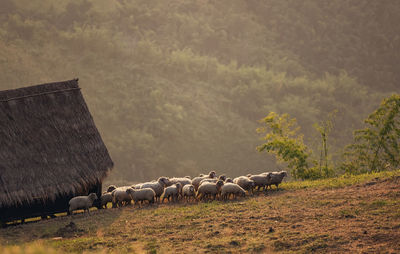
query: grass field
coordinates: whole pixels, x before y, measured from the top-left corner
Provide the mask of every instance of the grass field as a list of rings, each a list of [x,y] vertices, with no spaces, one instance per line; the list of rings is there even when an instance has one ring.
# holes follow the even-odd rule
[[[208,203],[176,204],[165,204],[136,208],[132,206],[119,209],[93,210],[90,215],[80,214],[18,225],[9,226],[0,230],[0,238],[1,242],[0,253],[59,253],[63,252],[94,253],[179,253],[202,252],[210,253],[277,252],[291,253],[332,252],[400,253],[400,171],[394,171],[356,176],[348,176],[317,181],[309,181],[284,183],[278,191],[274,190],[267,193],[226,202],[216,201]]]

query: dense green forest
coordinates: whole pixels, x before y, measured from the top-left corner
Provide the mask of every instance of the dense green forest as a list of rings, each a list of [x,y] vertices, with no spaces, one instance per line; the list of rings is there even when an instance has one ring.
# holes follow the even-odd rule
[[[78,78],[90,110],[115,163],[110,179],[116,180],[138,181],[155,178],[160,175],[194,175],[211,169],[234,176],[249,172],[258,172],[276,169],[275,160],[266,154],[257,152],[256,148],[262,141],[256,131],[260,120],[271,112],[286,113],[296,118],[307,145],[319,155],[320,143],[319,133],[313,125],[327,119],[329,113],[337,110],[328,142],[331,160],[338,164],[343,147],[352,141],[352,130],[362,127],[362,122],[379,104],[382,99],[400,90],[400,25],[400,0],[369,1],[269,0],[167,1],[127,0],[2,0],[0,11],[0,90],[48,82]]]

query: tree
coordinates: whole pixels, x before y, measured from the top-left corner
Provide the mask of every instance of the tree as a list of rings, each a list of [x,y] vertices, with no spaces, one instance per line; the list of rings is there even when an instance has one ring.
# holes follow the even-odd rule
[[[268,116],[267,116],[259,121],[265,125],[263,127],[257,128],[257,133],[266,133],[262,139],[266,141],[265,143],[257,147],[258,152],[266,151],[275,154],[278,160],[279,161],[288,163],[288,167],[290,170],[292,176],[296,178],[308,178],[309,165],[307,161],[311,154],[311,152],[303,142],[303,135],[298,134],[299,127],[295,118],[290,118],[288,114],[279,115],[274,112],[270,112]]]
[[[351,173],[375,172],[384,170],[397,168],[400,164],[400,94],[394,94],[388,98],[384,99],[378,109],[368,116],[368,118],[364,121],[367,125],[367,128],[354,131],[354,143],[346,147],[345,154],[346,159],[342,166],[342,167],[346,172]]]
[[[319,162],[319,169],[321,176],[327,176],[325,177],[332,175],[333,171],[329,166],[328,149],[328,137],[333,127],[333,121],[336,115],[337,111],[338,110],[335,110],[328,114],[328,119],[319,122],[314,124],[315,129],[320,133],[321,137],[321,148]]]

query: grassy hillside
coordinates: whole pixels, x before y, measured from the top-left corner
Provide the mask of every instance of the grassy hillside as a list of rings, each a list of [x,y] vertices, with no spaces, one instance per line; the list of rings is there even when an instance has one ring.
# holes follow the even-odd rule
[[[341,148],[350,141],[352,132],[388,93],[398,91],[399,73],[396,68],[399,61],[399,1],[356,2],[343,0],[329,1],[256,1],[189,1],[179,0],[170,1],[44,0],[3,0],[0,15],[0,90],[79,77],[84,96],[115,163],[115,169],[110,177],[114,181],[122,179],[133,181],[148,180],[163,175],[196,175],[206,169],[216,169],[236,176],[248,169],[264,171],[275,167],[275,160],[256,152],[255,148],[260,142],[255,130],[258,125],[257,121],[272,111],[289,114],[298,119],[308,144],[319,155],[317,133],[311,125],[326,118],[328,113],[335,109],[339,110],[329,144],[334,161],[338,161]]]
[[[271,191],[266,195],[262,194],[235,201],[185,204],[164,204],[141,208],[127,207],[119,209],[93,210],[90,216],[81,214],[9,227],[0,230],[0,238],[3,245],[0,249],[1,253],[49,253],[52,249],[53,253],[65,252],[92,253],[104,252],[127,253],[152,253],[225,252],[241,253],[246,252],[280,252],[309,253],[313,251],[322,253],[331,252],[367,252],[374,253],[383,252],[396,253],[400,251],[398,240],[400,236],[400,171],[334,178],[318,181],[290,182],[283,184],[279,191]]]

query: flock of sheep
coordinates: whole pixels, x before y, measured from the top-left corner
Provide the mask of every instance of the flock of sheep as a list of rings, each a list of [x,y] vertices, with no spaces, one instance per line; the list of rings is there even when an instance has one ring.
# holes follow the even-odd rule
[[[112,208],[121,207],[132,203],[132,201],[140,206],[146,201],[150,204],[157,202],[164,203],[166,199],[170,202],[177,202],[180,200],[187,202],[215,199],[226,200],[240,196],[245,196],[246,192],[251,195],[255,191],[267,191],[268,187],[271,189],[273,184],[277,188],[287,174],[287,171],[260,173],[262,174],[254,175],[241,176],[233,179],[227,178],[224,174],[217,177],[215,170],[206,175],[202,174],[192,179],[188,176],[184,177],[175,177],[171,178],[165,177],[161,177],[156,181],[137,184],[130,186],[117,187],[114,185],[109,186],[106,192],[103,193],[98,202],[98,208],[107,208],[107,203],[112,203]],[[72,198],[69,202],[69,215],[75,210],[83,209],[89,213],[89,209],[98,198],[94,192],[86,196],[79,196]]]

